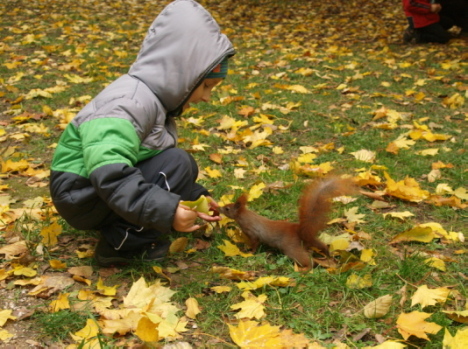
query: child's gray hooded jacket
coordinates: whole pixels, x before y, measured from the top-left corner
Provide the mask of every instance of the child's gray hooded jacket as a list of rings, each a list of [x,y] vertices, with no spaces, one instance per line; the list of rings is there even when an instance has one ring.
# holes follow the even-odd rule
[[[137,58],[127,74],[114,81],[79,112],[62,134],[53,158],[51,180],[51,195],[57,210],[73,227],[80,229],[97,229],[102,218],[96,215],[100,205],[106,205],[123,218],[133,224],[166,232],[170,230],[174,214],[180,199],[178,195],[166,191],[155,185],[145,182],[139,170],[133,165],[177,145],[177,134],[173,116],[179,115],[185,102],[208,73],[227,56],[234,55],[233,46],[225,35],[221,34],[217,24],[209,13],[199,4],[190,0],[175,0],[161,12],[150,27]]]

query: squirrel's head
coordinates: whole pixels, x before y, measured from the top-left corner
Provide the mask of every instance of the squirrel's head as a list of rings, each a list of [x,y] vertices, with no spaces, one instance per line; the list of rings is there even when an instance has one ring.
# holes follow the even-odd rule
[[[247,200],[247,194],[242,194],[234,203],[228,204],[224,206],[219,208],[219,212],[232,219],[235,219],[239,212],[246,206]]]

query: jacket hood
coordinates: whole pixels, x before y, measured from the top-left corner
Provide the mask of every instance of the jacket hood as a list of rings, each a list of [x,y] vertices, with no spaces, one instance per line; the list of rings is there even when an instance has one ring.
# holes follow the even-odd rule
[[[179,114],[183,105],[192,92],[209,72],[227,56],[233,55],[235,51],[230,41],[225,35],[220,33],[220,28],[211,15],[197,2],[190,0],[176,0],[167,6],[156,18],[149,29],[136,60],[129,70],[129,74],[145,83],[159,99],[168,112]]]

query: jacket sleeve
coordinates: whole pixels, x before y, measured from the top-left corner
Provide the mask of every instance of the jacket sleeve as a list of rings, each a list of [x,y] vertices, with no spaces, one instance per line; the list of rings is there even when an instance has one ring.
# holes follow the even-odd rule
[[[80,126],[80,130],[85,166],[92,184],[101,199],[105,201],[110,208],[126,220],[136,225],[156,229],[162,232],[170,232],[175,212],[180,199],[178,195],[168,192],[154,184],[145,181],[139,169],[133,166],[137,163],[137,156],[140,144],[140,139],[136,132],[134,127],[128,119],[117,117],[106,117],[87,121]]]
[[[165,233],[170,232],[176,209],[179,203],[180,197],[144,180],[139,169],[122,163],[105,165],[98,168],[91,173],[90,179],[99,196],[108,204],[110,208],[126,220],[138,226],[142,226],[156,229],[161,232]]]
[[[429,1],[421,0],[409,0],[405,1],[405,9],[410,12],[413,13],[426,14],[431,13],[431,5]]]

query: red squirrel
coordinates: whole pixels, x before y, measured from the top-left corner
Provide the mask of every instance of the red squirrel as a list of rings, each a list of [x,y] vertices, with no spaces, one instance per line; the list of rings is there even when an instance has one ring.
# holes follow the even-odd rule
[[[328,220],[327,216],[331,209],[331,199],[338,196],[352,194],[355,190],[355,186],[352,180],[335,177],[328,177],[321,180],[317,180],[305,188],[299,201],[299,223],[284,221],[276,221],[268,219],[246,208],[247,195],[243,194],[235,202],[219,208],[219,212],[235,220],[242,230],[250,238],[252,250],[255,252],[260,242],[280,250],[304,268],[310,269],[312,265],[308,249],[312,247],[319,249],[329,257],[328,246],[318,239],[318,232],[326,227]]]

